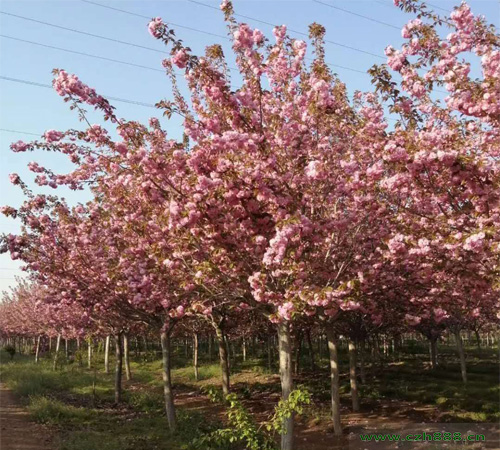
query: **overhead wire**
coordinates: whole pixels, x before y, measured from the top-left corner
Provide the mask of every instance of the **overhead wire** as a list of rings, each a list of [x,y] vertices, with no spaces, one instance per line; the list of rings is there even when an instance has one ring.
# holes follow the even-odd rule
[[[376,57],[381,59],[385,59],[385,57],[381,55],[355,47],[327,39],[325,39],[325,42],[354,51]],[[249,16],[237,13],[235,13],[234,16],[241,17],[247,19],[270,26],[276,26],[276,24],[271,23],[264,20]],[[197,4],[205,7],[210,9],[219,10],[219,8],[213,6],[196,0],[187,0],[191,3]],[[289,28],[287,29],[291,32],[303,36],[308,37],[307,33]],[[88,0],[81,0],[86,1]]]
[[[357,13],[353,11],[349,10],[318,0],[312,0],[313,2],[324,5],[333,9],[341,11],[345,13],[371,21],[394,29],[400,30],[402,28],[401,27],[382,21],[379,20],[372,17]]]
[[[153,18],[147,16],[118,8],[92,1],[88,0],[80,0],[85,3],[91,4],[112,10],[113,10],[134,16],[140,17],[149,20]],[[175,23],[169,21],[164,23],[170,24],[176,27],[193,31],[212,36],[218,37],[223,39],[230,40],[227,36],[225,36],[211,32]]]
[[[55,28],[96,38],[106,40],[112,42],[135,47],[159,53],[166,54],[167,52],[150,47],[145,46],[104,36],[84,31],[55,24],[24,16],[3,11],[0,11],[0,15],[1,14],[32,22],[41,24]]]
[[[102,56],[87,53],[68,49],[63,48],[55,46],[32,41],[23,39],[8,35],[0,34],[0,37],[34,45],[57,50],[65,52],[98,59],[139,68],[147,70],[155,71],[164,73],[164,70],[142,65],[120,60],[118,60]]]
[[[119,97],[109,96],[103,94],[104,97],[108,99],[124,103],[156,109],[156,105],[148,103],[139,101],[120,98]],[[52,85],[40,83],[32,81],[0,75],[0,79],[8,81],[14,82],[46,88],[53,89]]]

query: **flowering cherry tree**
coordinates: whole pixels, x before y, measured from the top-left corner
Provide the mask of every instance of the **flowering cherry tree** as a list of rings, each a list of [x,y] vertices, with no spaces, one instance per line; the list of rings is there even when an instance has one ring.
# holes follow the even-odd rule
[[[231,390],[226,336],[265,320],[278,330],[280,371],[283,399],[287,400],[293,388],[292,331],[313,322],[326,332],[330,356],[332,413],[335,434],[341,434],[337,340],[339,331],[349,338],[352,406],[359,409],[356,367],[357,347],[371,332],[417,328],[429,338],[435,365],[437,338],[446,327],[456,334],[464,381],[466,374],[460,329],[497,321],[500,256],[500,220],[499,119],[500,63],[497,32],[463,4],[447,18],[439,17],[415,0],[395,1],[401,8],[417,16],[401,30],[405,43],[400,50],[387,47],[387,65],[371,68],[376,91],[348,97],[346,86],[325,64],[324,27],[313,23],[308,31],[313,62],[306,63],[307,42],[290,38],[284,25],[274,28],[272,42],[259,30],[235,21],[231,2],[224,0],[221,7],[226,20],[242,85],[234,90],[221,46],[208,46],[204,55],[195,55],[159,17],[148,23],[149,33],[166,44],[170,54],[162,63],[173,84],[172,98],[157,105],[167,119],[174,114],[183,117],[183,140],[172,140],[155,117],[147,125],[119,118],[110,103],[74,75],[55,69],[53,87],[80,117],[84,130],[47,131],[39,141],[11,145],[16,153],[41,149],[67,155],[75,168],[63,175],[34,162],[29,164],[39,186],[91,189],[91,201],[71,207],[57,196],[34,195],[16,173],[9,178],[24,191],[26,202],[19,208],[3,207],[4,215],[21,218],[23,229],[19,235],[5,235],[1,243],[14,259],[21,259],[43,293],[39,310],[57,311],[62,324],[73,314],[83,318],[83,322],[69,322],[77,334],[83,329],[103,335],[114,334],[117,345],[116,400],[121,399],[121,335],[137,327],[154,330],[161,337],[166,414],[170,428],[175,430],[176,422],[170,367],[170,338],[179,321],[186,320],[178,333],[197,332],[209,323],[219,342],[223,392]],[[285,418],[281,450],[293,449],[293,414]],[[473,80],[465,54],[480,58],[482,77]],[[86,107],[92,107],[110,126],[91,125]],[[388,126],[384,106],[400,117],[393,129]],[[445,101],[435,100],[436,87],[447,89]],[[43,327],[34,320],[29,333],[40,334]],[[403,77],[401,82],[394,82],[389,68]],[[440,37],[441,26],[452,29],[447,37]],[[1,329],[11,330],[13,320],[4,321]],[[180,82],[188,87],[184,97]],[[20,306],[26,296],[18,294]]]

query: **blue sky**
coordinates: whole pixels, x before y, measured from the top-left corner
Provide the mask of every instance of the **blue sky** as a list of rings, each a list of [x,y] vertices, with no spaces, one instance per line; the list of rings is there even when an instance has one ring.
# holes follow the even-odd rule
[[[0,77],[51,85],[53,68],[60,68],[77,75],[100,93],[109,96],[152,104],[170,96],[169,81],[162,72],[161,61],[165,56],[162,44],[151,37],[147,31],[148,19],[79,0],[43,1],[3,0],[0,5]],[[307,33],[309,23],[316,22],[323,24],[327,30],[326,39],[341,44],[326,43],[326,62],[344,67],[333,67],[350,90],[370,90],[370,78],[362,73],[375,63],[382,63],[383,49],[388,45],[398,46],[403,42],[399,30],[410,17],[392,5],[392,0],[320,0],[337,8],[312,1],[234,1],[236,12],[254,19],[237,17],[270,36],[272,27],[252,19],[277,24],[286,24],[290,30]],[[61,130],[81,127],[77,117],[53,90],[43,87],[23,84],[0,78],[0,128],[41,135],[47,129]],[[188,1],[118,1],[95,0],[95,2],[150,18],[158,16],[173,24],[177,35],[199,55],[208,44],[220,43],[228,56],[231,52],[221,11]],[[36,136],[15,132],[0,131],[0,204],[19,205],[22,200],[19,190],[8,182],[8,174],[15,172],[28,182],[33,178],[25,167],[29,161],[37,161],[62,172],[70,167],[66,161],[54,155],[38,153],[13,154],[9,149],[11,141],[36,139]],[[145,122],[149,117],[159,115],[151,108],[112,101],[121,117]],[[7,255],[0,255],[0,291],[16,283],[14,277],[20,274],[19,265]],[[476,14],[483,14],[498,27],[500,19],[500,6],[497,0],[472,0],[468,2]],[[143,49],[57,28],[14,16],[19,16],[147,47]],[[46,46],[57,47],[147,67],[141,68],[54,49]],[[17,232],[17,223],[2,216],[0,220],[0,232]],[[450,11],[458,2],[450,0],[432,0],[432,4]],[[172,136],[177,137],[181,130],[176,119],[165,124]],[[72,202],[85,200],[84,194],[62,192]],[[206,5],[218,8],[218,1],[198,0]],[[372,19],[363,18],[335,8],[345,9]],[[291,31],[292,37],[304,37]],[[341,45],[360,49],[355,51]],[[94,123],[101,122],[95,115]],[[191,27],[205,32],[192,31]],[[240,81],[235,77],[234,86]]]

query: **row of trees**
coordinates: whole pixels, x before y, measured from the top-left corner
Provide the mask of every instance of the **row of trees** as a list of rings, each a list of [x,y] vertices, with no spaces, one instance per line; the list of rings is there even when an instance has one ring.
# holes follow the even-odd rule
[[[415,0],[395,1],[396,5],[417,16],[401,32],[406,41],[400,50],[387,47],[388,65],[371,68],[375,92],[357,92],[351,102],[346,87],[325,62],[323,26],[311,24],[312,62],[306,62],[307,43],[289,37],[284,26],[274,28],[272,44],[260,31],[235,21],[231,2],[221,3],[242,85],[233,92],[229,68],[220,45],[208,46],[204,56],[196,56],[159,17],[149,23],[149,32],[168,46],[171,56],[162,62],[172,85],[172,99],[156,104],[166,117],[179,114],[183,120],[183,140],[173,140],[155,117],[147,125],[117,117],[111,104],[75,76],[55,69],[53,87],[79,114],[85,130],[47,131],[40,141],[13,143],[13,151],[47,150],[67,155],[75,169],[63,175],[33,162],[28,165],[38,185],[91,191],[92,200],[72,207],[60,196],[33,193],[17,174],[10,179],[23,190],[26,200],[19,208],[3,207],[4,214],[22,221],[22,232],[3,236],[2,249],[23,262],[32,284],[15,289],[3,303],[0,328],[5,335],[81,337],[115,335],[117,402],[121,386],[122,335],[156,333],[162,341],[165,405],[169,428],[175,429],[176,419],[171,377],[170,339],[175,328],[187,327],[190,334],[211,328],[219,344],[223,392],[230,392],[230,374],[226,343],[228,334],[243,336],[277,331],[283,400],[287,399],[293,388],[292,331],[320,328],[327,338],[330,357],[332,416],[335,432],[341,434],[337,338],[339,333],[350,338],[352,408],[359,409],[355,372],[357,345],[376,333],[396,334],[415,329],[427,336],[433,348],[445,328],[455,333],[465,382],[466,370],[460,330],[485,330],[499,322],[500,190],[500,104],[500,40],[496,30],[462,4],[448,17],[439,17]],[[285,420],[282,450],[293,447],[293,414]],[[90,123],[85,105],[92,106],[109,123],[109,129]],[[472,78],[470,60],[476,58],[481,68],[480,78]],[[435,89],[444,87],[448,94],[444,101],[436,100]],[[388,125],[386,111],[399,117],[392,130]],[[184,75],[185,88],[179,87],[178,70]],[[443,27],[452,32],[441,38]],[[398,82],[389,69],[402,78]]]

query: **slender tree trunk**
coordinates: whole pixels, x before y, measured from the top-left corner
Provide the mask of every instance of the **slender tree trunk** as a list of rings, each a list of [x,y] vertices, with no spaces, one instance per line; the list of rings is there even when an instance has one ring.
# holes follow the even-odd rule
[[[220,364],[222,373],[222,383],[223,395],[225,396],[229,394],[230,386],[230,376],[228,356],[227,347],[223,330],[218,324],[214,325],[219,349]]]
[[[93,345],[93,341],[90,337],[88,340],[88,368],[90,369],[92,366],[92,361]]]
[[[474,331],[476,338],[476,342],[478,350],[481,350],[481,339],[480,334],[478,330],[474,330]]]
[[[300,332],[297,332],[296,340],[295,359],[295,360],[294,372],[297,376],[300,370],[300,362],[302,346],[302,332],[298,331]]]
[[[209,361],[212,361],[213,359],[213,351],[212,346],[213,342],[213,338],[211,334],[209,334],[208,339],[208,355]]]
[[[306,338],[309,351],[310,361],[310,365],[311,371],[315,371],[316,367],[315,364],[315,360],[314,349],[312,343],[311,336],[309,328],[306,333]]]
[[[53,366],[53,370],[56,370],[57,368],[59,356],[60,344],[61,340],[61,336],[62,335],[58,334],[56,344],[55,354],[54,359]]]
[[[135,336],[134,339],[134,352],[136,359],[139,357],[139,342],[137,336]]]
[[[52,350],[52,338],[53,337],[49,336],[49,352],[53,351]]]
[[[242,353],[243,361],[245,362],[247,358],[247,353],[246,340],[243,336],[242,343]]]
[[[356,375],[356,345],[353,340],[349,340],[349,362],[350,368],[349,372],[350,378],[350,385],[351,391],[352,407],[354,412],[359,412],[360,407],[359,402],[358,387]]]
[[[195,379],[197,382],[199,379],[199,368],[198,363],[199,343],[199,338],[197,333],[193,333],[193,365],[194,369]]]
[[[454,333],[458,352],[460,360],[461,374],[463,383],[466,384],[467,382],[467,376],[466,361],[465,354],[463,346],[462,338],[461,337],[460,330],[454,330]]]
[[[279,355],[279,363],[282,392],[282,396],[283,400],[287,400],[293,389],[292,356],[292,349],[290,331],[290,326],[288,322],[284,322],[278,325]],[[293,442],[294,416],[293,414],[288,418],[284,420],[284,433],[281,438],[281,450],[293,450]]]
[[[162,377],[163,375],[164,393],[165,407],[169,429],[173,432],[176,428],[176,416],[174,402],[174,396],[172,388],[171,371],[171,362],[170,339],[170,331],[162,330],[160,336],[161,340],[162,354],[163,370]]]
[[[331,389],[331,396],[332,416],[334,431],[334,435],[342,435],[341,419],[340,412],[340,396],[339,377],[340,377],[338,360],[337,339],[335,332],[331,326],[326,329],[328,343],[330,367]]]
[[[123,357],[122,336],[121,332],[115,335],[115,353],[116,357],[115,368],[115,386],[114,384],[115,403],[118,404],[121,402],[122,394],[122,375]]]
[[[380,343],[379,336],[375,335],[372,341],[374,353],[374,359],[377,363],[380,368],[382,367],[382,358],[380,350]]]
[[[38,363],[39,361],[40,347],[41,339],[41,335],[38,335],[36,342],[35,359],[35,363]]]
[[[270,336],[268,336],[267,344],[267,348],[268,370],[271,371],[272,369],[272,360],[273,352],[272,337]]]
[[[360,373],[361,381],[363,385],[366,385],[366,378],[365,357],[365,339],[361,339],[360,344]]]
[[[109,359],[110,341],[111,337],[112,336],[108,335],[105,340],[105,350],[104,359],[105,373],[108,374],[109,374],[110,370],[109,369]]]
[[[430,350],[430,358],[431,368],[434,369],[437,367],[437,338],[432,336],[429,340]]]
[[[68,341],[67,339],[63,340],[65,341],[65,359],[68,360],[69,358],[69,354]]]
[[[224,340],[227,351],[227,357],[229,372],[231,372],[232,368],[232,361],[234,360],[233,355],[234,357],[234,352],[231,344],[228,340],[226,335],[224,333]]]
[[[386,356],[387,357],[389,353],[389,348],[387,338],[384,334],[383,341],[383,350],[384,356]]]
[[[129,381],[132,377],[130,365],[130,353],[129,338],[127,333],[123,333],[124,351],[124,361],[125,365],[126,379]]]

